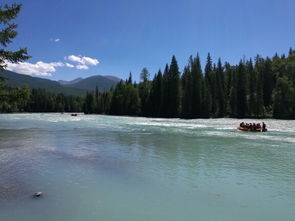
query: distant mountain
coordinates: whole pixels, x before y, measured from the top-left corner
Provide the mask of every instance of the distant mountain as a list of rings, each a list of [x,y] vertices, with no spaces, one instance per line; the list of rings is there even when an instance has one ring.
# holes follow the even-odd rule
[[[49,92],[59,94],[57,93],[62,93],[66,95],[83,96],[87,95],[86,94],[86,90],[69,87],[62,86],[61,84],[56,81],[54,81],[42,78],[34,77],[5,70],[0,70],[0,77],[3,77],[7,79],[6,81],[8,86],[15,87],[22,87],[20,86],[26,85],[30,88],[40,88],[44,89]]]
[[[81,77],[77,78],[71,81],[59,80],[58,82],[62,85],[68,85],[76,83],[82,80],[84,78],[79,78]]]
[[[0,70],[0,77],[3,77],[7,79],[7,85],[13,87],[18,87],[26,85],[30,88],[42,88],[49,92],[54,93],[62,93],[66,95],[85,96],[87,91],[95,90],[96,86],[98,87],[100,91],[107,90],[114,86],[121,80],[115,77],[111,79],[101,76],[94,76],[83,79],[81,77],[71,81],[64,81],[60,82],[37,77],[34,77],[13,72],[5,70]]]
[[[72,81],[66,82],[66,84],[63,84],[64,86],[69,87],[86,90],[95,90],[97,86],[99,90],[99,91],[103,91],[108,90],[112,87],[114,87],[121,79],[118,78],[113,76],[108,76],[97,75],[82,79],[76,79]]]
[[[118,83],[123,79],[121,79],[119,78],[114,76],[108,75],[104,75],[106,76],[102,76]]]
[[[78,89],[77,88],[65,87],[61,85],[56,81],[54,81],[42,78],[34,77],[5,70],[0,70],[0,77],[3,77],[7,79],[7,85],[13,87],[20,87],[24,85],[26,85],[30,88],[40,88],[44,89],[49,92],[59,94],[57,93],[62,93],[66,95],[83,96],[87,95],[86,94],[86,90]]]

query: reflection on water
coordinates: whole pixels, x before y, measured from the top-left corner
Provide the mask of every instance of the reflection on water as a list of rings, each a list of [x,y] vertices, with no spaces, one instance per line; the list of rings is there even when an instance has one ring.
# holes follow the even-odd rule
[[[196,120],[158,119],[81,115],[74,118],[68,115],[52,114],[13,114],[0,116],[0,220],[139,220],[276,220],[280,219],[289,220],[295,215],[295,194],[294,190],[295,178],[295,138],[294,121],[264,120],[270,129],[268,133],[245,133],[234,129],[240,120],[230,119],[204,119]],[[30,196],[37,191],[43,191],[45,196],[37,200]]]

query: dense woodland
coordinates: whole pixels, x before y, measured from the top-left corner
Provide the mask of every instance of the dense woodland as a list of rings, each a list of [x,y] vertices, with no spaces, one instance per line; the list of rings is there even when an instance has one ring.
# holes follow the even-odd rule
[[[121,81],[115,88],[105,92],[94,91],[88,92],[85,98],[49,93],[43,89],[30,89],[25,86],[18,88],[8,87],[5,83],[6,78],[0,77],[0,112],[78,112],[82,111],[87,114],[105,114],[173,118],[178,117],[187,119],[216,117],[259,118],[269,117],[287,119],[295,119],[295,51],[290,48],[288,56],[276,54],[273,58],[263,58],[257,54],[254,60],[242,60],[236,65],[232,65],[227,62],[223,63],[220,59],[214,64],[209,53],[207,57],[206,66],[202,68],[199,56],[189,58],[188,63],[181,73],[174,55],[169,66],[167,63],[163,71],[159,70],[151,81],[148,70],[144,68],[141,73],[141,82],[137,83],[133,82],[131,72],[129,78],[125,82]],[[26,48],[21,48],[17,51],[11,51],[6,48],[17,35],[16,29],[17,25],[13,21],[17,16],[22,7],[20,3],[10,5],[0,5],[0,70],[5,69],[7,62],[17,63],[30,58]]]
[[[206,64],[204,69],[202,69],[199,56],[194,57],[190,57],[187,65],[181,74],[175,57],[173,56],[170,65],[166,65],[163,71],[159,70],[152,80],[149,80],[149,71],[145,68],[142,70],[140,83],[133,83],[131,73],[128,80],[119,83],[114,90],[105,93],[93,92],[88,93],[85,100],[84,112],[88,114],[90,113],[120,115],[173,118],[178,117],[187,119],[198,118],[223,117],[250,118],[262,118],[269,117],[287,119],[295,119],[295,51],[290,49],[288,55],[277,56],[277,54],[272,58],[263,58],[257,54],[254,60],[241,60],[238,65],[231,65],[218,59],[217,64],[213,63],[210,54],[208,54]]]
[[[103,114],[174,118],[178,117],[187,119],[216,117],[257,118],[271,117],[285,119],[295,119],[295,51],[290,48],[288,56],[276,54],[273,58],[263,58],[257,55],[254,60],[241,60],[238,65],[231,65],[218,59],[217,64],[213,63],[210,54],[208,54],[206,64],[203,69],[198,55],[190,58],[182,73],[180,71],[174,55],[169,66],[167,63],[163,71],[159,70],[154,76],[152,80],[149,80],[150,74],[144,67],[140,75],[142,80],[138,83],[133,82],[131,72],[128,79],[117,84],[115,88],[105,92],[94,91],[88,92],[85,98],[49,93],[42,89],[29,89],[25,86],[21,88],[7,88],[4,78],[0,80],[0,112],[83,112],[87,114]]]
[[[34,89],[30,90],[26,85],[20,88],[13,88],[6,86],[4,78],[0,78],[0,112],[4,113],[19,112],[82,112],[83,108],[84,98],[72,96],[66,96],[62,94],[55,94],[46,92],[45,89]]]

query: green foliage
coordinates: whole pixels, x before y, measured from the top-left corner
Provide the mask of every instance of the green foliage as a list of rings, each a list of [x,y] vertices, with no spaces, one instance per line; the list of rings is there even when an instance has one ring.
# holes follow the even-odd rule
[[[34,89],[30,90],[27,86],[17,87],[19,88],[13,88],[6,86],[4,78],[0,78],[0,113],[11,112],[81,112],[84,100],[79,97],[70,96],[66,96],[62,94],[52,94],[47,92],[43,89]]]
[[[188,119],[192,117],[192,107],[191,103],[192,99],[191,82],[192,82],[191,77],[191,73],[189,67],[185,67],[184,72],[182,76],[182,89],[183,87],[182,102],[181,106],[182,108],[182,112],[181,116],[184,118]]]
[[[199,55],[198,57],[198,54],[194,59],[191,55],[188,66],[185,67],[184,72],[182,76],[182,97],[181,114],[183,118],[187,118],[187,119],[200,117],[203,115],[202,108],[202,99],[205,99],[203,94],[202,93],[202,89],[204,90],[203,85],[204,87],[202,80],[202,72]]]
[[[19,112],[24,111],[26,106],[29,99],[30,93],[29,89],[25,86],[24,86],[20,88],[10,88],[5,85],[5,80],[4,78],[0,78],[0,112]]]
[[[163,74],[160,70],[151,81],[144,77],[148,72],[145,67],[141,74],[142,81],[138,84],[132,84],[132,79],[131,74],[128,80],[117,85],[114,91],[109,93],[112,98],[110,105],[110,111],[105,113],[121,115],[138,115],[150,117],[179,117],[189,119],[193,118],[224,117],[228,116],[241,118],[244,117],[256,117],[295,118],[295,53],[290,49],[288,57],[284,57],[274,56],[272,59],[256,56],[254,66],[252,60],[241,60],[237,66],[232,66],[228,63],[222,64],[220,58],[215,66],[212,62],[211,55],[208,53],[204,74],[202,72],[199,56],[189,58],[189,62],[180,77],[179,69],[174,55],[173,57],[170,66],[166,65]]]
[[[253,66],[252,60],[250,58],[250,60],[247,64],[248,79],[248,104],[249,110],[248,115],[250,116],[254,116],[255,111],[254,108],[256,105],[256,77]]]
[[[246,74],[245,65],[241,60],[237,69],[237,108],[237,116],[242,118],[246,116],[247,111],[246,96]]]
[[[110,104],[110,114],[119,115],[138,115],[140,112],[140,101],[138,93],[138,88],[135,87],[135,85],[121,81],[114,90]]]
[[[2,77],[6,78],[6,84],[10,87],[21,87],[22,85],[26,85],[31,89],[35,89],[42,88],[51,93],[57,94],[61,93],[65,95],[81,96],[85,96],[87,91],[87,90],[69,87],[69,86],[66,87],[58,83],[58,82],[47,79],[29,76],[27,75],[19,74],[9,71],[0,69],[0,77]],[[92,88],[95,89],[95,86]]]
[[[80,112],[82,111],[83,99],[79,97],[70,96],[66,96],[63,94],[55,94],[49,93],[44,89],[32,89],[30,95],[29,99],[26,106],[25,111],[30,112]]]
[[[143,82],[147,82],[148,81],[150,76],[149,72],[145,66],[142,70],[142,72],[140,74],[140,78]]]
[[[141,77],[142,82],[139,83],[138,87],[138,91],[140,100],[142,115],[145,116],[149,116],[151,109],[149,99],[150,92],[151,86],[151,82],[148,81],[149,75],[149,73],[147,69],[145,68],[144,67],[140,75]]]
[[[271,64],[271,60],[268,58],[267,58],[264,63],[263,70],[263,96],[264,106],[267,107],[271,106],[272,102],[272,93],[274,86],[272,69]]]
[[[164,113],[164,117],[177,117],[179,116],[180,102],[180,87],[179,70],[177,62],[175,56],[173,56],[171,62],[168,73],[167,78],[167,91],[169,92],[168,97],[167,96],[168,102],[167,107],[168,109],[166,113]]]
[[[292,87],[291,82],[285,77],[279,77],[277,80],[276,86],[274,94],[274,103],[273,116],[276,118],[286,118],[286,119],[290,118],[294,118],[294,110],[295,104],[294,106],[295,98],[295,94],[294,87]]]
[[[256,61],[255,66],[255,70],[257,75],[256,94],[256,103],[254,107],[255,117],[264,117],[264,108],[263,103],[264,105],[263,96],[263,64],[264,60],[260,57],[257,55],[255,59]]]
[[[223,65],[220,59],[213,65],[210,54],[208,55],[204,73],[202,73],[199,56],[189,58],[189,62],[181,75],[175,56],[172,57],[170,66],[166,65],[163,74],[160,70],[151,81],[144,77],[140,83],[133,83],[131,72],[128,79],[117,84],[115,88],[108,91],[100,92],[97,86],[95,91],[89,91],[84,99],[79,97],[69,96],[62,94],[51,94],[42,89],[29,89],[25,87],[12,88],[5,85],[4,78],[0,78],[0,112],[19,112],[23,111],[36,112],[73,112],[83,111],[87,114],[105,114],[156,117],[179,117],[188,119],[195,118],[222,117],[249,117],[254,118],[270,117],[288,119],[295,119],[295,54],[292,50],[287,57],[274,56],[273,59],[256,56],[254,65],[251,59],[242,61],[236,66],[231,66],[228,62]],[[141,71],[147,73],[147,69]]]
[[[194,60],[191,56],[190,61],[190,69],[191,81],[189,85],[187,84],[188,87],[190,87],[191,95],[191,97],[189,101],[191,108],[191,114],[190,118],[197,118],[202,116],[202,108],[201,103],[202,105],[201,94],[202,74],[200,59],[198,54]]]
[[[169,84],[168,80],[169,68],[168,64],[166,64],[163,74],[162,83],[161,104],[160,109],[160,117],[166,117],[168,110],[169,99],[170,91]]]
[[[152,83],[149,98],[148,103],[150,110],[149,114],[153,117],[160,117],[161,115],[161,110],[163,87],[163,78],[161,70],[160,69],[156,75],[155,75],[153,80]]]
[[[61,85],[66,89],[75,89],[76,91],[80,91],[95,90],[97,86],[99,90],[100,91],[106,91],[115,86],[120,80],[118,79],[108,78],[110,77],[106,76],[94,75],[96,76],[91,76],[81,80],[75,83],[67,85]]]
[[[224,81],[224,77],[223,66],[222,66],[220,58],[219,58],[216,71],[216,91],[217,109],[217,116],[219,117],[223,117],[225,114],[226,102],[226,98],[224,90],[224,85],[225,87]]]
[[[19,4],[15,4],[9,5],[5,4],[4,6],[0,6],[0,23],[1,27],[0,34],[0,44],[3,48],[0,48],[0,69],[2,69],[6,67],[5,62],[17,63],[24,60],[26,60],[31,57],[27,55],[27,48],[20,48],[20,49],[16,51],[11,51],[3,49],[6,48],[12,41],[17,35],[17,32],[14,30],[17,28],[17,24],[16,24],[10,21],[14,20],[17,16],[21,9],[21,5]]]

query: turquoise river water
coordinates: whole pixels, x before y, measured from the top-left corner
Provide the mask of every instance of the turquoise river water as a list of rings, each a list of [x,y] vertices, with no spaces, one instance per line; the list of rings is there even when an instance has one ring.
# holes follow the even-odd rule
[[[191,120],[119,117],[95,115],[80,115],[73,117],[68,114],[1,114],[0,119],[0,221],[90,221],[94,220],[111,221],[190,221],[194,220],[207,221],[262,221],[295,220],[295,121],[265,120],[269,131],[265,133],[254,133],[238,131],[235,129],[241,120],[233,119],[205,119]],[[45,193],[39,198],[33,198],[32,194],[38,191]],[[242,119],[249,122],[254,120]]]

